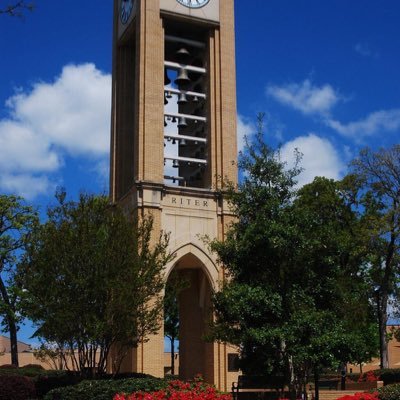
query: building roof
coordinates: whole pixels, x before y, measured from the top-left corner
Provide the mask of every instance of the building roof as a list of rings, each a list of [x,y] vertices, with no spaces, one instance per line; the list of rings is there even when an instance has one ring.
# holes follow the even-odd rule
[[[8,337],[0,335],[0,353],[10,353],[11,351],[10,340]],[[32,350],[31,346],[25,343],[18,341],[18,351],[19,353],[26,352],[31,352]]]

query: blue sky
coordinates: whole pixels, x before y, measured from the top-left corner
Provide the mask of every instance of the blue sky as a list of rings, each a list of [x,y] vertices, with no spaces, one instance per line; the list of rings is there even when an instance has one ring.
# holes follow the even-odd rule
[[[316,174],[340,179],[346,172],[348,163],[363,146],[386,147],[398,142],[400,130],[400,2],[393,0],[374,1],[370,0],[270,0],[236,0],[236,44],[237,66],[238,134],[240,145],[244,135],[254,132],[255,115],[259,112],[266,112],[266,137],[271,146],[282,145],[282,155],[290,164],[295,146],[303,153],[303,173],[299,183],[309,182]],[[112,1],[36,0],[36,9],[22,20],[0,15],[0,192],[21,194],[42,211],[51,200],[56,186],[64,186],[72,196],[82,189],[94,192],[108,192],[108,167],[111,67]],[[20,339],[28,341],[29,329],[23,328]],[[8,2],[0,0],[0,6]]]

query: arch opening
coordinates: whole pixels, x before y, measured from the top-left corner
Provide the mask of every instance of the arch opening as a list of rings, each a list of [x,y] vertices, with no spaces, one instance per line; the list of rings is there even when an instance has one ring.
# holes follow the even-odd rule
[[[166,372],[171,374],[174,363],[174,374],[178,375],[180,379],[191,379],[200,373],[207,382],[214,383],[214,344],[206,342],[205,338],[212,318],[212,286],[204,265],[194,254],[186,254],[173,267],[167,281],[165,299],[165,306],[171,307],[171,299],[173,306],[173,314],[165,308],[164,323],[164,334],[170,338],[171,328],[175,325],[176,329],[172,331],[178,340],[179,346],[173,362],[173,354],[168,358],[169,362]]]

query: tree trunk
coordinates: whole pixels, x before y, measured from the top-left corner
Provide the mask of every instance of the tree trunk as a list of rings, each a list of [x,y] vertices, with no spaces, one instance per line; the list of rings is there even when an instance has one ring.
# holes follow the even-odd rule
[[[17,328],[15,322],[13,318],[12,318],[8,321],[10,337],[11,353],[11,363],[17,367],[19,366],[18,351],[17,330]]]
[[[314,379],[315,391],[315,395],[314,400],[319,400],[319,372],[317,368],[314,368]]]
[[[388,351],[387,334],[386,329],[388,317],[387,308],[388,301],[388,297],[387,293],[382,293],[380,299],[378,299],[378,311],[379,331],[380,353],[380,368],[383,369],[389,368]]]
[[[388,308],[389,288],[393,273],[393,263],[395,252],[395,244],[397,239],[395,213],[392,214],[391,221],[391,225],[390,240],[388,244],[385,261],[385,270],[382,284],[378,291],[378,296],[377,300],[378,310],[379,334],[380,346],[380,369],[389,368],[388,351],[387,332],[386,332],[388,317],[387,306]],[[393,205],[393,209],[397,209],[397,202],[395,201]]]
[[[5,286],[3,280],[0,275],[0,293],[5,304],[7,309],[5,317],[9,330],[10,337],[11,357],[11,363],[17,367],[19,366],[18,353],[17,329],[11,303]]]
[[[291,356],[288,357],[289,377],[289,396],[291,400],[296,400],[296,388],[295,375],[294,371],[293,360]]]

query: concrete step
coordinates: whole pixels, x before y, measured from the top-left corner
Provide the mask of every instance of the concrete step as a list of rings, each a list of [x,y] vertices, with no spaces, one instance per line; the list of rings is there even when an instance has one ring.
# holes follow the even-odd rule
[[[330,390],[320,390],[319,393],[319,399],[322,400],[337,400],[337,399],[346,395],[353,395],[358,392],[356,391],[352,391],[348,390],[344,391]]]

